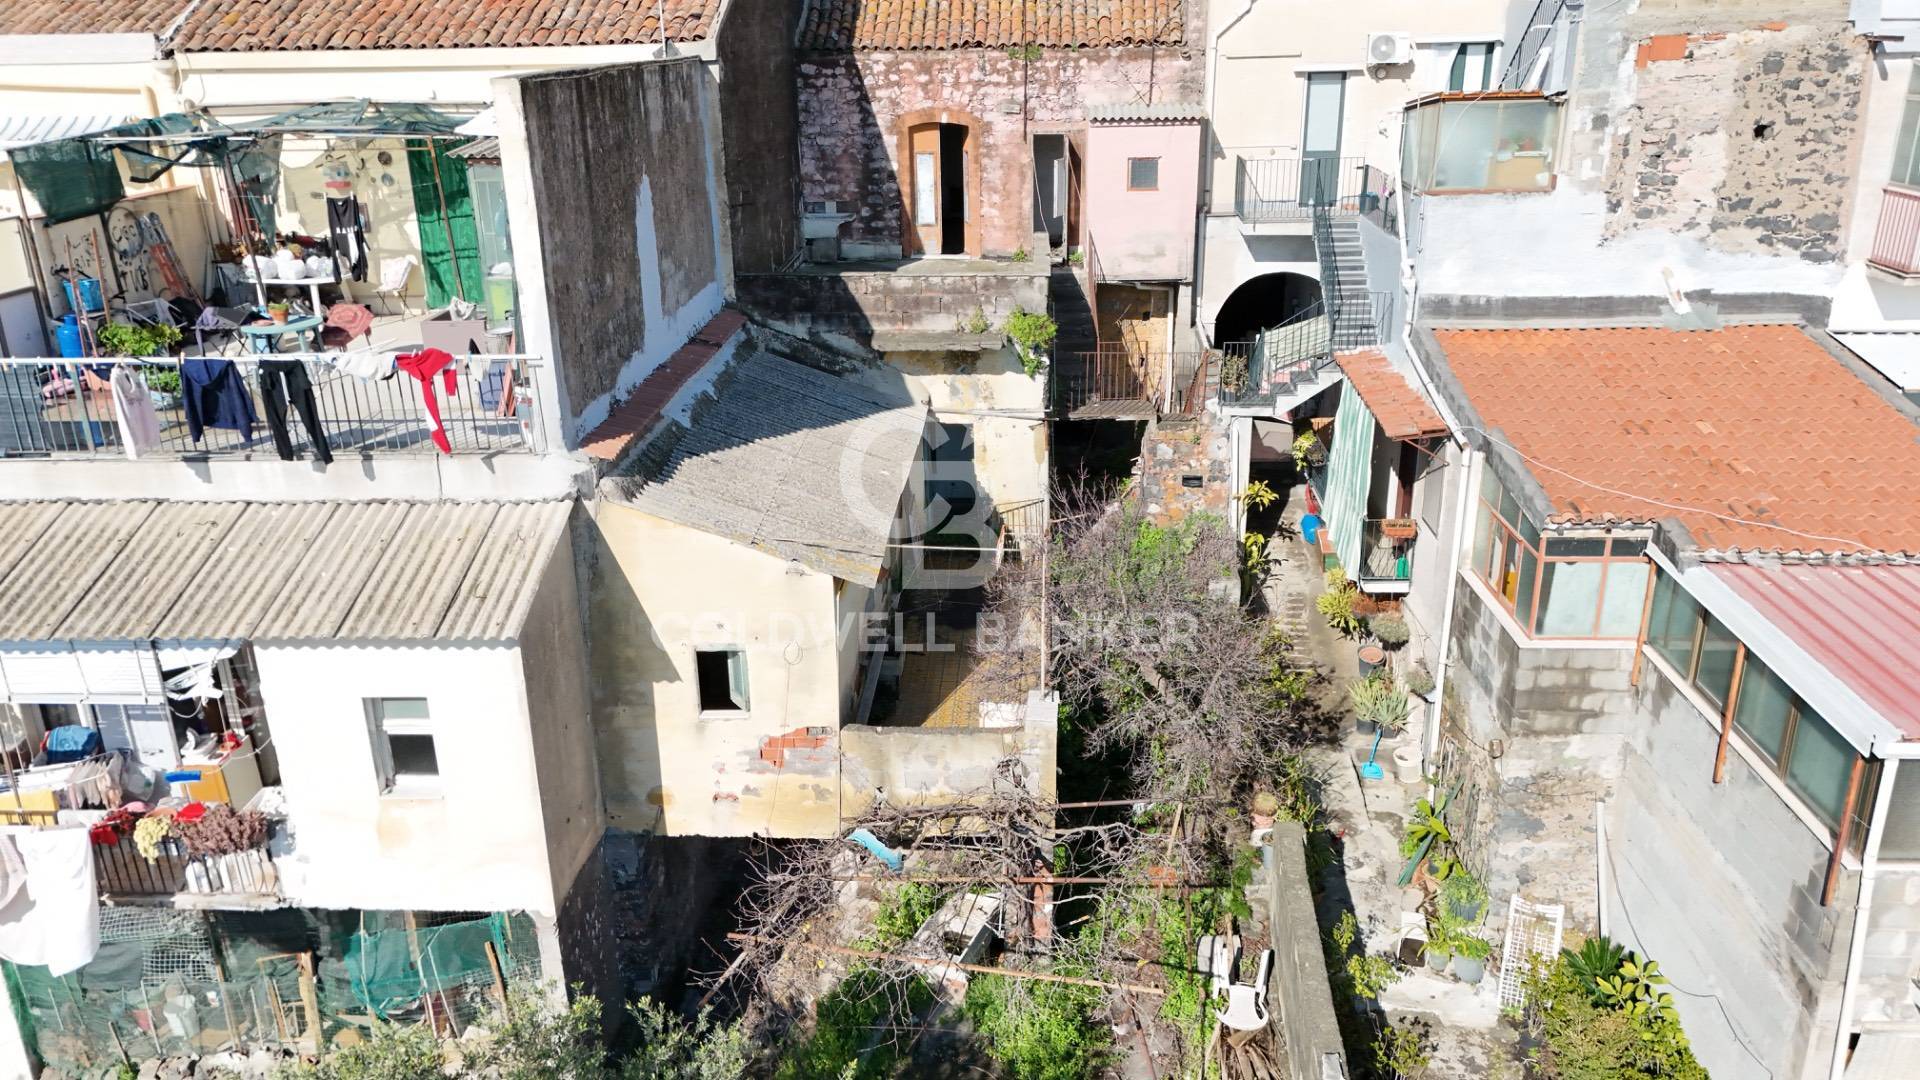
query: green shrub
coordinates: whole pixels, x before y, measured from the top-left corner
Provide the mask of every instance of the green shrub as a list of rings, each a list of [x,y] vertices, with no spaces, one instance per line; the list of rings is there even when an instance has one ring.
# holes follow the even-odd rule
[[[1041,369],[1046,352],[1056,340],[1058,328],[1054,320],[1044,313],[1032,313],[1016,307],[1006,323],[1006,333],[1016,344],[1024,369],[1029,376],[1037,375]]]
[[[1530,1008],[1528,1024],[1539,1045],[1533,1053],[1534,1075],[1544,1080],[1636,1080],[1653,1076],[1670,1080],[1707,1080],[1707,1072],[1692,1055],[1683,1031],[1670,1009],[1617,1007],[1595,1000],[1583,970],[1587,960],[1602,960],[1610,950],[1606,943],[1576,965],[1576,953],[1565,951],[1543,970],[1530,973],[1523,979]]]
[[[1316,608],[1327,621],[1330,627],[1345,637],[1354,637],[1360,630],[1364,621],[1354,612],[1356,591],[1348,587],[1323,592],[1316,599]]]
[[[115,322],[104,325],[98,332],[98,340],[102,349],[110,356],[138,357],[164,355],[183,338],[180,330],[168,324],[132,324]]]
[[[274,1071],[274,1080],[441,1080],[445,1076],[440,1047],[431,1030],[421,1024],[398,1024],[375,1020],[368,1041],[332,1051],[314,1065],[292,1063],[281,1066]]]
[[[1093,988],[991,975],[977,975],[970,981],[964,1007],[977,1032],[987,1040],[987,1052],[1006,1070],[1006,1075],[1039,1080],[1073,1080],[1098,1074],[1106,1056],[1109,1026],[1096,1017],[1102,994]]]
[[[857,944],[862,948],[885,952],[905,943],[938,908],[943,899],[942,893],[930,886],[918,883],[906,883],[895,887],[885,896],[874,917],[872,935]]]
[[[594,997],[580,992],[565,1009],[557,1007],[545,991],[529,985],[510,988],[505,1006],[490,1025],[493,1037],[472,1056],[472,1069],[497,1080],[597,1080],[604,1075],[605,1054],[601,1041],[601,1003]]]
[[[1410,629],[1405,620],[1396,615],[1375,615],[1368,620],[1367,627],[1374,638],[1384,647],[1392,649],[1405,645],[1410,639]]]
[[[814,1030],[784,1053],[774,1074],[777,1080],[876,1080],[892,1076],[906,1042],[898,1032],[910,1025],[913,1015],[932,1001],[932,993],[923,980],[915,978],[903,985],[871,967],[858,966],[816,1004]]]
[[[1383,677],[1375,675],[1355,680],[1349,685],[1349,698],[1359,719],[1373,723],[1390,732],[1397,732],[1405,727],[1411,712],[1411,702],[1406,692],[1397,686],[1390,675]]]
[[[1423,663],[1416,663],[1403,673],[1402,680],[1409,692],[1423,696],[1432,692],[1437,684],[1435,678]]]
[[[725,1025],[715,1024],[704,1009],[691,1024],[647,998],[629,1005],[629,1013],[636,1026],[638,1048],[622,1065],[621,1080],[745,1080],[751,1063],[751,1045],[740,1022]]]

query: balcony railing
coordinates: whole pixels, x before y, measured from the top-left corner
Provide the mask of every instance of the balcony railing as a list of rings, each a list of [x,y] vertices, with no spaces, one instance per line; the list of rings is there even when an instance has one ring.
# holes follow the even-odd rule
[[[1236,156],[1235,212],[1247,225],[1310,220],[1317,208],[1344,215],[1362,213],[1378,202],[1378,196],[1367,191],[1367,171],[1363,159],[1355,157],[1321,158]]]
[[[102,898],[114,899],[198,896],[261,899],[277,898],[280,894],[277,866],[267,848],[220,855],[189,855],[178,839],[167,838],[158,842],[156,859],[148,861],[129,834],[112,843],[94,843],[92,849],[97,889]],[[57,826],[55,812],[0,807],[0,825],[48,828]],[[277,818],[270,826],[273,836],[286,826]]]
[[[0,457],[96,456],[123,457],[132,438],[122,428],[107,381],[115,363],[131,364],[146,384],[158,425],[158,439],[138,455],[165,458],[257,457],[277,454],[268,408],[270,386],[280,379],[261,370],[261,361],[297,361],[304,367],[312,388],[316,420],[333,455],[431,455],[441,452],[434,441],[423,392],[430,386],[452,455],[543,452],[545,426],[540,415],[544,369],[538,358],[518,355],[477,355],[457,360],[451,389],[440,372],[426,384],[402,372],[366,380],[340,370],[329,358],[343,354],[283,354],[270,357],[191,357],[232,362],[255,417],[250,431],[208,426],[195,441],[182,396],[174,391],[183,359],[0,359]],[[289,452],[296,458],[312,458],[314,442],[296,401],[283,407]]]
[[[1411,519],[1368,519],[1363,527],[1359,579],[1362,584],[1410,583],[1415,540]]]
[[[1889,185],[1883,189],[1883,198],[1871,253],[1867,260],[1870,265],[1901,277],[1920,276],[1920,191]]]
[[[1268,405],[1313,381],[1332,358],[1332,323],[1323,304],[1316,303],[1281,325],[1262,331],[1254,340],[1223,343],[1219,378],[1221,403],[1230,406]]]

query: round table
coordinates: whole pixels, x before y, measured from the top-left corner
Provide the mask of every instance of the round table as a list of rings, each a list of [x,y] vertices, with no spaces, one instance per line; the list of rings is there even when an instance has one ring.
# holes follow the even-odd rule
[[[249,352],[262,355],[271,355],[277,352],[279,339],[288,334],[297,334],[305,351],[318,352],[320,342],[319,335],[322,319],[315,315],[288,318],[285,323],[258,322],[243,324],[238,327],[239,333],[244,334]]]

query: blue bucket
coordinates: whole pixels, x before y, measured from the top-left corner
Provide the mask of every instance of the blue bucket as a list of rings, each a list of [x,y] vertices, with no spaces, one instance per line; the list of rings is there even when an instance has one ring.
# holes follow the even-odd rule
[[[77,358],[84,355],[81,335],[76,316],[69,314],[62,317],[56,328],[56,339],[60,357],[65,358]]]
[[[77,312],[93,313],[104,309],[104,303],[100,280],[93,278],[67,278],[63,283],[67,301],[71,309]],[[75,297],[76,283],[79,296],[77,301]]]
[[[1309,545],[1318,545],[1319,531],[1322,525],[1322,519],[1315,515],[1307,514],[1301,518],[1301,529],[1303,537]]]

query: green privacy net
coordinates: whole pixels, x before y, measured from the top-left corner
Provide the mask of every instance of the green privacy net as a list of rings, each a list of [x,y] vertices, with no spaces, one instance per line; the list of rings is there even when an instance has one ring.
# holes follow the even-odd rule
[[[10,152],[13,168],[21,184],[33,195],[45,214],[47,224],[56,224],[105,212],[124,197],[125,191],[117,160],[109,148],[84,139],[67,139],[33,146],[19,147]]]
[[[335,911],[199,912],[144,908],[103,908],[100,953],[77,972],[55,978],[40,966],[4,964],[8,992],[29,1046],[46,1065],[91,1076],[122,1061],[256,1047],[299,1046],[309,1041],[317,1023],[320,1043],[332,1049],[365,1039],[376,1020],[432,1023],[435,1031],[451,1038],[492,1014],[496,1001],[490,942],[506,982],[539,981],[538,951],[531,920],[523,915],[458,916],[419,914],[409,930],[404,913]]]

